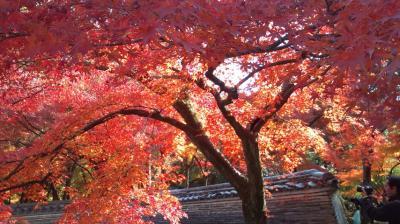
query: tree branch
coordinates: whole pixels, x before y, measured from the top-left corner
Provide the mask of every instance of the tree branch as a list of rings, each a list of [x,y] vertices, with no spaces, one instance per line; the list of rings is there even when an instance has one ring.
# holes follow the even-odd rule
[[[237,88],[245,82],[252,77],[257,73],[267,68],[273,67],[275,66],[287,64],[296,62],[299,60],[297,59],[286,59],[288,60],[284,60],[275,62],[265,65],[259,67],[251,72],[244,78],[238,82],[235,86],[235,88]]]
[[[141,109],[137,109],[141,107],[134,107],[132,108],[125,108],[108,114],[104,116],[89,123],[78,132],[78,136],[79,135],[91,129],[100,124],[107,122],[107,121],[116,117],[120,115],[136,115],[141,117],[150,118],[169,124],[183,131],[187,130],[187,126],[183,123],[173,118],[161,115],[160,111],[154,111],[150,112],[146,110]]]
[[[0,41],[3,41],[9,39],[28,36],[30,35],[26,33],[12,32],[8,32],[10,33],[0,33]]]
[[[215,70],[215,68],[211,67],[206,71],[205,76],[212,82],[216,85],[219,86],[220,90],[226,92],[228,95],[230,99],[237,99],[238,97],[237,89],[233,87],[227,87],[223,81],[216,77],[213,73]]]
[[[74,132],[65,138],[58,144],[51,149],[52,150],[47,150],[38,154],[34,155],[40,157],[49,155],[51,153],[58,152],[64,147],[65,143],[72,140],[97,126],[106,122],[119,116],[128,115],[134,115],[142,117],[154,119],[171,125],[185,132],[189,130],[189,127],[185,124],[173,118],[164,116],[158,111],[154,111],[150,112],[143,109],[138,109],[143,107],[138,106],[136,107],[132,107],[124,108],[120,110],[112,112],[100,118],[94,120],[88,123],[80,129]],[[7,161],[4,163],[9,163],[16,162],[22,160],[18,160],[14,161]]]
[[[186,130],[185,133],[189,138],[203,154],[216,168],[220,173],[226,177],[233,186],[237,189],[243,189],[243,188],[247,182],[247,178],[239,171],[235,168],[232,165],[226,157],[219,151],[216,148],[210,140],[202,128],[200,123],[196,119],[195,115],[190,108],[185,102],[181,101],[177,101],[174,105],[174,107],[177,111],[183,118],[190,128],[187,132]]]
[[[243,51],[241,51],[233,53],[228,53],[225,58],[239,57],[241,56],[258,53],[266,53],[279,50],[286,48],[290,46],[290,44],[288,44],[280,45],[282,44],[286,41],[288,40],[288,35],[284,35],[276,41],[270,45],[265,47],[257,47]]]
[[[310,120],[307,124],[309,127],[312,127],[319,119],[323,117],[324,113],[324,110],[320,110],[322,111],[317,112],[316,116]]]
[[[20,188],[29,186],[35,184],[43,184],[51,175],[51,173],[49,173],[41,179],[39,180],[34,180],[26,182],[12,186],[7,187],[2,189],[0,189],[0,193],[2,193],[11,190]]]
[[[284,82],[283,87],[282,85],[282,90],[274,99],[272,104],[269,104],[264,107],[264,110],[266,110],[266,113],[261,117],[259,117],[255,119],[251,122],[249,127],[250,131],[254,133],[258,133],[261,129],[264,124],[279,111],[288,100],[293,92],[298,89],[299,89],[303,88],[312,84],[320,79],[320,77],[324,76],[328,73],[331,68],[331,66],[327,66],[321,74],[314,78],[312,78],[305,82],[300,83],[296,85],[291,83],[288,81]]]
[[[44,88],[42,88],[38,90],[29,95],[26,96],[18,99],[10,103],[13,105],[15,105],[25,100],[35,96],[40,93],[44,91]]]
[[[0,178],[0,182],[2,181],[6,181],[12,177],[12,176],[16,174],[23,169],[23,165],[25,160],[20,160],[22,161],[18,162],[17,166],[7,175],[4,177]]]
[[[220,94],[214,93],[216,94],[213,94],[216,101],[217,105],[223,116],[231,126],[232,126],[239,138],[244,139],[242,138],[246,138],[246,131],[245,129],[236,119],[226,107],[226,105],[219,95]]]
[[[144,40],[142,38],[138,38],[136,39],[125,41],[116,41],[108,43],[102,44],[95,44],[92,46],[99,47],[111,47],[118,46],[129,45],[141,42]]]
[[[213,91],[212,94],[214,97],[216,101],[218,107],[221,112],[221,113],[226,120],[233,128],[238,137],[244,141],[247,136],[247,134],[245,129],[236,119],[226,107],[228,104],[232,103],[232,100],[238,98],[237,88],[236,87],[230,88],[226,87],[224,82],[218,79],[212,74],[214,70],[215,69],[211,68],[206,72],[206,77],[215,77],[216,81],[217,85],[219,85],[221,89],[225,89],[225,91],[228,95],[226,99],[222,99],[220,95],[217,91]],[[205,90],[206,89],[205,87],[204,80],[201,79],[196,81],[196,84],[201,88]]]
[[[92,172],[88,169],[79,163],[79,161],[73,158],[67,154],[64,155],[67,157],[72,161],[73,161],[73,163],[85,171],[89,174],[92,179],[93,177]]]
[[[250,131],[254,133],[258,133],[261,129],[264,124],[279,111],[288,100],[292,93],[296,90],[296,86],[293,84],[289,82],[285,82],[282,88],[282,90],[274,99],[272,104],[269,104],[264,107],[264,110],[267,112],[261,117],[259,117],[253,120],[250,124]]]

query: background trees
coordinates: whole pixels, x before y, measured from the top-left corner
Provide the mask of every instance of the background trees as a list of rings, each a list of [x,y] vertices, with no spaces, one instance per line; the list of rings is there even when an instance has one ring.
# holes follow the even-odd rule
[[[327,119],[342,127],[340,122],[335,122],[336,116],[350,114],[371,133],[391,127],[399,116],[398,97],[399,73],[399,1],[245,1],[92,1],[3,1],[0,22],[1,78],[2,125],[1,177],[0,190],[5,196],[24,191],[33,197],[47,196],[39,193],[45,188],[60,188],[65,187],[73,166],[89,177],[80,192],[75,188],[68,189],[75,202],[70,210],[105,211],[104,213],[86,213],[96,220],[106,220],[112,222],[137,222],[144,216],[160,212],[173,223],[183,214],[177,209],[176,200],[163,191],[172,180],[179,180],[180,176],[174,174],[168,159],[175,156],[176,138],[181,135],[194,145],[215,168],[236,188],[243,202],[246,223],[266,223],[262,170],[284,169],[291,170],[301,163],[307,149],[313,148],[327,160],[339,163],[346,161],[337,159],[336,150],[324,141],[324,130],[314,128],[321,117]],[[87,216],[70,216],[66,214],[68,222],[75,218],[83,222]],[[93,199],[100,196],[104,199],[93,204]]]

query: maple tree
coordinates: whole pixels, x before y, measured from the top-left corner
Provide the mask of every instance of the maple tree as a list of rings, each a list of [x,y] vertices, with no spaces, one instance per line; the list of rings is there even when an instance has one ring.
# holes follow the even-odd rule
[[[318,130],[312,128],[313,123],[320,118],[327,102],[336,103],[344,112],[356,112],[372,126],[393,124],[400,115],[399,98],[399,57],[400,3],[395,0],[364,1],[360,0],[293,1],[285,0],[261,1],[211,1],[201,0],[185,1],[83,0],[37,1],[32,0],[10,1],[0,1],[0,74],[1,112],[0,193],[6,198],[13,194],[24,192],[24,197],[37,201],[46,200],[46,189],[53,189],[53,197],[58,197],[57,190],[65,191],[74,200],[61,221],[85,223],[92,220],[116,223],[134,223],[147,222],[143,218],[160,213],[172,223],[177,223],[183,215],[175,198],[166,191],[169,183],[180,179],[169,160],[176,156],[175,149],[182,136],[199,150],[204,156],[236,189],[241,199],[246,223],[266,223],[265,193],[263,186],[263,168],[267,170],[281,169],[290,171],[300,164],[307,148],[314,148],[331,160],[329,148]],[[78,169],[86,180],[81,190],[68,183],[74,169]]]
[[[389,126],[378,128],[372,125],[364,118],[358,115],[360,111],[354,111],[348,113],[342,109],[335,102],[331,107],[327,108],[319,121],[314,124],[323,133],[324,139],[331,149],[325,152],[322,161],[326,165],[335,170],[336,175],[341,181],[341,185],[346,195],[354,194],[356,189],[356,185],[380,185],[373,187],[382,188],[387,176],[390,172],[390,170],[399,160],[399,152],[398,140],[399,134],[396,126]]]

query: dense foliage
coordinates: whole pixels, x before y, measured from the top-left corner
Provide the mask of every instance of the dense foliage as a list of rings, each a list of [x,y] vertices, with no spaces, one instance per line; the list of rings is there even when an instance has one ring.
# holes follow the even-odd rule
[[[266,223],[262,174],[268,172],[291,171],[303,163],[309,149],[344,173],[359,169],[365,157],[372,163],[381,163],[390,144],[400,113],[399,71],[400,29],[400,2],[396,0],[273,0],[269,1],[203,0],[178,1],[134,0],[2,0],[0,4],[0,196],[4,201],[16,196],[21,200],[45,201],[50,199],[69,198],[73,200],[61,222],[68,223],[90,223],[104,221],[108,223],[142,223],[145,217],[160,213],[172,223],[178,223],[183,214],[176,199],[166,191],[171,182],[182,181],[174,162],[184,153],[179,147],[193,147],[204,155],[205,159],[236,188],[243,203],[246,223]],[[0,207],[2,216],[10,213]]]

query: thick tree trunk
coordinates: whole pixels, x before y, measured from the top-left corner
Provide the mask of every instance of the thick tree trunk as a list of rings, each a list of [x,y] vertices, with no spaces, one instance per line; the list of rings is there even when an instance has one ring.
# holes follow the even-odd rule
[[[191,109],[189,105],[183,101],[177,101],[173,106],[186,122],[188,128],[184,130],[186,134],[191,141],[216,168],[231,184],[238,192],[242,202],[242,208],[245,221],[246,224],[266,224],[267,222],[265,212],[265,198],[262,171],[259,155],[259,151],[257,139],[257,134],[242,128],[221,103],[218,104],[222,112],[227,119],[233,126],[241,141],[246,163],[247,172],[246,176],[242,175],[219,150],[217,150],[202,128],[201,124],[197,119],[195,113]]]
[[[245,188],[239,190],[242,203],[242,209],[246,224],[266,224],[267,220],[265,212],[266,207],[265,202],[264,182],[262,174],[262,168],[260,163],[259,154],[259,150],[257,142],[256,137],[252,136],[248,136],[248,140],[242,142],[246,161],[248,182]]]
[[[244,219],[246,224],[266,224],[267,220],[265,212],[265,199],[263,190],[257,189],[253,187],[249,187],[248,191],[248,195],[246,198],[242,198],[242,208]]]

